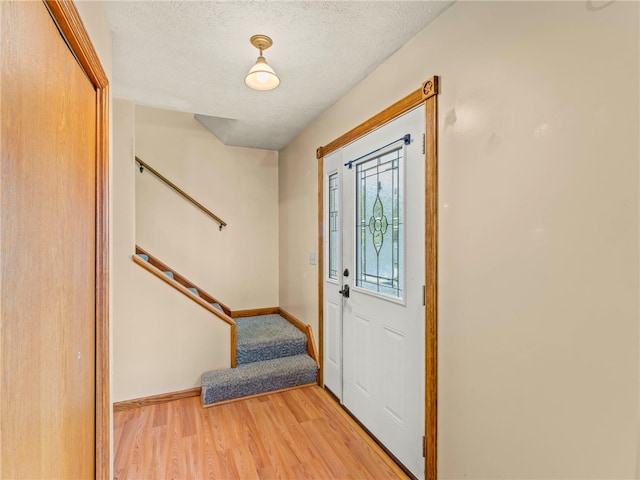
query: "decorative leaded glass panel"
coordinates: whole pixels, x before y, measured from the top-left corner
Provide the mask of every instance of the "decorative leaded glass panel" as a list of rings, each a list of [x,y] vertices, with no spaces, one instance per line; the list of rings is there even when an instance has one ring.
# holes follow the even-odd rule
[[[337,268],[338,261],[337,257],[338,253],[338,174],[335,173],[329,176],[329,237],[328,241],[329,247],[329,278],[337,279]]]
[[[403,203],[403,168],[402,164],[403,149],[400,148],[358,164],[356,171],[356,285],[363,288],[403,299],[403,221],[404,214]]]

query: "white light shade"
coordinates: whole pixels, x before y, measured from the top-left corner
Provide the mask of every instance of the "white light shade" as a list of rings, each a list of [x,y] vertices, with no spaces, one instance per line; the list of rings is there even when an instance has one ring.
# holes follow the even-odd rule
[[[245,79],[246,85],[255,90],[272,90],[279,86],[280,82],[279,78],[268,64],[263,56],[259,56],[254,66],[250,70]]]

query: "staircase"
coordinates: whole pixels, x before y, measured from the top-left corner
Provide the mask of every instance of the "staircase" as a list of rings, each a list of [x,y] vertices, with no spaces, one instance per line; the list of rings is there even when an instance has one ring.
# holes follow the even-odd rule
[[[205,372],[201,378],[201,393],[203,406],[211,406],[218,403],[244,397],[316,383],[318,368],[316,360],[308,354],[315,352],[315,346],[307,344],[311,336],[310,327],[302,324],[294,318],[278,309],[288,320],[279,314],[271,314],[241,317],[242,312],[233,313],[228,307],[194,285],[186,279],[137,246],[135,258],[141,266],[152,265],[155,269],[156,275],[164,278],[160,271],[195,296],[194,301],[201,302],[204,307],[228,319],[235,331],[236,343],[231,345],[234,350],[231,364],[234,368]],[[306,326],[307,332],[303,332]]]
[[[307,354],[307,336],[281,316],[274,314],[240,318],[236,319],[237,325],[237,344],[236,355],[237,367],[229,369],[208,372],[202,375],[202,400],[204,406],[238,398],[316,383],[318,368],[316,361]]]
[[[230,314],[229,308],[220,304],[217,300],[204,292],[201,293],[199,289],[187,279],[176,273],[170,268],[139,247],[136,247],[136,257],[160,270],[164,275],[180,284],[195,296],[200,297],[206,302],[214,308],[228,315]]]

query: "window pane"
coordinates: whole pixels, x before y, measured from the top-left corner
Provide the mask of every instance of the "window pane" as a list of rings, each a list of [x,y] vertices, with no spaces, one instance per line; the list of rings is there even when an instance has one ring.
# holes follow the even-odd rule
[[[337,279],[338,229],[338,175],[336,173],[329,176],[329,278]]]
[[[399,298],[403,298],[403,196],[402,167],[401,163],[403,150],[401,148],[358,164],[356,168],[356,210],[357,214],[356,225],[356,286]]]

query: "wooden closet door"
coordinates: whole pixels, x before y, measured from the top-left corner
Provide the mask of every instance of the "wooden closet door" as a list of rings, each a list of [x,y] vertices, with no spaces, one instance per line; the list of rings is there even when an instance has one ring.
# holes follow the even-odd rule
[[[0,102],[1,112],[0,163],[0,330],[0,478],[92,478],[94,474],[95,449],[96,187],[96,91],[58,31],[43,2],[0,2],[1,61]]]

